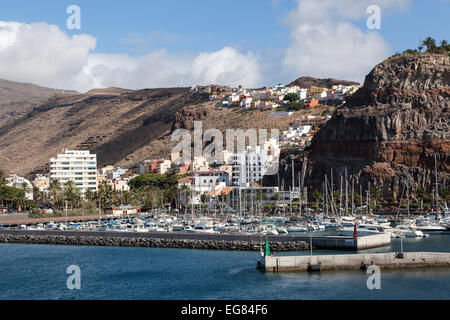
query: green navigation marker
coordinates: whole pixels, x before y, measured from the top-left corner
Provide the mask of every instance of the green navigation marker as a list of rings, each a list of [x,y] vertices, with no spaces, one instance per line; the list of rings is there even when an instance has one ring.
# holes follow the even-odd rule
[[[266,236],[265,243],[265,256],[270,256],[271,254],[269,246],[268,238]]]

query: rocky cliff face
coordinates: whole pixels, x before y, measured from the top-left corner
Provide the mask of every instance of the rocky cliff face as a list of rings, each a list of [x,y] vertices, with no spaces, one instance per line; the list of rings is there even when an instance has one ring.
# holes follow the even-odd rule
[[[413,189],[422,186],[429,189],[433,188],[434,174],[434,157],[436,153],[441,184],[450,179],[450,122],[449,118],[450,84],[450,60],[448,56],[431,55],[425,56],[398,57],[389,59],[376,66],[366,78],[364,86],[348,99],[346,104],[337,111],[331,120],[327,122],[314,139],[311,154],[312,166],[309,172],[311,184],[319,188],[326,174],[330,175],[332,167],[336,175],[340,175],[345,169],[365,186],[370,182],[381,188],[386,195],[398,195],[409,177]]]
[[[291,82],[288,86],[298,86],[302,88],[317,87],[321,87],[330,88],[335,85],[360,85],[358,84],[360,83],[351,81],[343,80],[339,80],[331,78],[325,79],[320,79],[312,77],[301,77]]]

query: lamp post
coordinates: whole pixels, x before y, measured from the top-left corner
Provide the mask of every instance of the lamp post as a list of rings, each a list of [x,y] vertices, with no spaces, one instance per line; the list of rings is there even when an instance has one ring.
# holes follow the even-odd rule
[[[292,178],[292,182],[290,196],[290,212],[292,217],[292,202],[293,194],[295,194],[295,190],[294,185],[295,185],[294,168],[294,159],[296,158],[295,155],[291,154],[286,157],[291,160]]]

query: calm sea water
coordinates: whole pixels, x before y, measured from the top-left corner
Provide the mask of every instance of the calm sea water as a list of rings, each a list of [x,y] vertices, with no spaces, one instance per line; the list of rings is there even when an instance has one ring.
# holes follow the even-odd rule
[[[254,268],[260,253],[254,252],[208,251],[194,250],[139,248],[55,246],[34,245],[0,244],[0,299],[153,299],[413,299],[450,299],[450,268],[394,270],[381,270],[381,290],[368,290],[366,284],[368,275],[362,271],[326,271],[319,273],[306,273],[302,272],[273,274],[260,272]],[[405,251],[435,251],[450,252],[450,234],[433,235],[427,239],[407,239],[403,241]],[[69,265],[78,265],[81,270],[81,290],[70,291],[66,285],[67,277],[66,270]],[[371,250],[371,252],[399,251],[400,243],[397,239],[392,242],[392,247]],[[317,254],[344,253],[349,252],[316,251]]]

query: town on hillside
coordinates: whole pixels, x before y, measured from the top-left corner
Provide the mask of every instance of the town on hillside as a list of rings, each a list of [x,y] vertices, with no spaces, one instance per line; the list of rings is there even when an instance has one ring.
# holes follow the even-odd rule
[[[314,115],[308,113],[293,118],[288,128],[280,132],[278,138],[271,138],[261,145],[245,147],[243,151],[236,153],[223,151],[223,163],[218,164],[203,156],[196,156],[186,162],[180,153],[173,153],[165,157],[142,160],[138,168],[122,168],[109,165],[99,168],[97,162],[97,155],[88,150],[65,150],[48,160],[50,172],[37,174],[29,179],[16,174],[2,175],[0,182],[0,213],[29,212],[31,217],[56,217],[65,215],[94,214],[101,213],[118,216],[148,212],[155,209],[182,212],[201,210],[235,212],[255,212],[259,210],[274,214],[283,210],[311,210],[319,208],[319,203],[326,201],[329,193],[340,199],[339,212],[353,213],[359,201],[359,210],[365,208],[379,209],[376,202],[380,191],[373,187],[362,194],[352,190],[352,206],[343,205],[342,177],[339,185],[331,183],[331,190],[309,190],[302,184],[306,168],[302,168],[298,177],[291,175],[292,183],[283,180],[278,171],[278,165],[287,163],[285,159],[280,160],[280,154],[295,153],[290,159],[300,159],[320,127],[332,117],[329,113]],[[359,89],[360,85],[334,85],[330,88],[315,87],[303,88],[296,85],[288,86],[282,85],[259,89],[232,88],[224,86],[195,86],[190,92],[209,96],[209,100],[216,101],[217,108],[232,108],[274,110],[267,117],[288,117],[300,109],[311,110],[321,105],[339,106],[345,103],[345,98]],[[269,170],[273,173],[273,168],[277,168],[276,179],[265,179]],[[369,196],[376,197],[373,205],[368,201]],[[421,208],[431,205],[422,201]],[[440,191],[448,194],[448,188]]]

